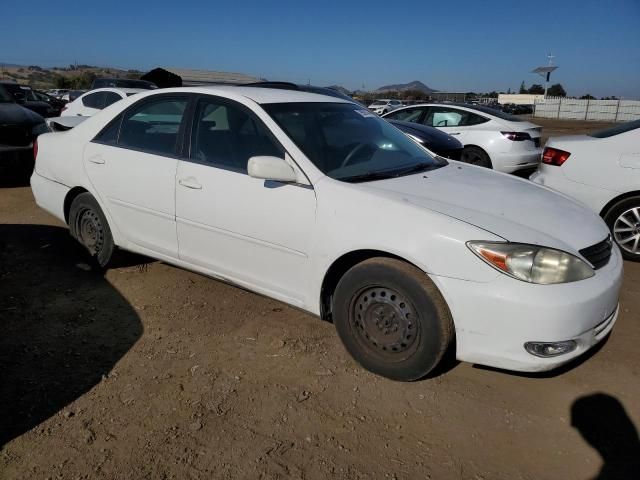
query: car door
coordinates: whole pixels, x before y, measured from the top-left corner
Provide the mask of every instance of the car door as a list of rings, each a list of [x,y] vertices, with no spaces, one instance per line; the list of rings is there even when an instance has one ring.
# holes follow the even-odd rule
[[[180,259],[210,274],[221,277],[294,304],[302,305],[309,262],[308,254],[315,220],[316,199],[314,190],[308,185],[286,184],[253,178],[246,173],[249,157],[263,155],[285,157],[285,150],[260,119],[248,107],[217,97],[207,96],[201,98],[195,107],[190,138],[190,147],[187,157],[179,162],[176,189],[176,216]]]
[[[188,101],[187,95],[153,95],[136,103],[117,117],[91,142],[84,149],[84,163],[86,171],[95,191],[110,214],[121,234],[139,249],[170,258],[178,258],[178,251],[175,218],[175,179],[178,161],[177,152],[182,138],[184,114]]]

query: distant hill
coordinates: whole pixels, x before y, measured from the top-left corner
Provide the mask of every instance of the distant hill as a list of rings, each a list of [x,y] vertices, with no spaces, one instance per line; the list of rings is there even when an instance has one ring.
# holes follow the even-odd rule
[[[408,83],[402,84],[398,84],[386,85],[379,88],[374,93],[380,93],[390,91],[398,91],[417,90],[427,94],[437,92],[437,90],[431,88],[420,81],[413,81]]]
[[[60,67],[43,67],[32,65],[18,65],[0,64],[0,81],[9,81],[29,85],[35,88],[47,89],[48,88],[55,88],[62,78],[70,80],[84,76],[84,82],[88,85],[70,85],[66,88],[87,88],[92,78],[101,77],[138,78],[144,73],[136,70],[123,70],[118,68],[83,65]]]

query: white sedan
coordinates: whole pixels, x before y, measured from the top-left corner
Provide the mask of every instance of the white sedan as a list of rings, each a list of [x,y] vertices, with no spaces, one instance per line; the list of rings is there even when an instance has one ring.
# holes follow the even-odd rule
[[[83,94],[72,102],[68,103],[63,109],[61,116],[91,116],[114,103],[127,97],[147,90],[142,89],[128,88],[101,88],[95,89]]]
[[[551,188],[578,200],[603,217],[613,234],[614,239],[621,249],[624,257],[631,260],[640,260],[640,120],[621,124],[606,130],[587,135],[551,137],[546,143],[540,168],[529,178],[534,182]]]
[[[333,321],[346,348],[365,368],[396,380],[420,379],[435,367],[450,346],[460,360],[527,372],[552,369],[586,352],[610,332],[617,318],[622,261],[603,221],[583,206],[524,180],[432,156],[396,128],[359,105],[331,97],[303,92],[244,87],[192,87],[151,91],[116,103],[69,131],[40,135],[36,164],[31,181],[36,203],[69,225],[71,233],[102,266],[107,266],[117,246],[242,286]]]
[[[382,115],[392,111],[399,108],[403,106],[402,102],[398,100],[388,99],[378,99],[368,106],[367,108],[377,114]]]
[[[542,151],[540,145],[541,127],[516,116],[507,114],[497,110],[481,106],[462,104],[420,104],[399,109],[382,116],[386,119],[417,123],[437,128],[459,140],[464,146],[461,161],[475,165],[490,168],[507,173],[512,173],[519,170],[536,168],[539,164]]]

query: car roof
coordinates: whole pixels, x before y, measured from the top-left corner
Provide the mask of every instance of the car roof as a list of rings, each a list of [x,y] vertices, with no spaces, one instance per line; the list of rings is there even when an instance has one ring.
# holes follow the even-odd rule
[[[250,87],[244,86],[221,85],[217,86],[212,86],[184,87],[150,90],[145,90],[149,96],[166,93],[193,93],[214,95],[229,96],[238,95],[249,99],[259,104],[282,103],[293,103],[300,102],[307,103],[311,102],[350,103],[354,103],[337,97],[295,90],[289,90],[278,88]]]
[[[148,89],[132,88],[109,87],[105,87],[103,88],[99,88],[87,91],[86,94],[90,93],[101,92],[118,92],[127,94],[131,94],[143,92],[148,92]]]

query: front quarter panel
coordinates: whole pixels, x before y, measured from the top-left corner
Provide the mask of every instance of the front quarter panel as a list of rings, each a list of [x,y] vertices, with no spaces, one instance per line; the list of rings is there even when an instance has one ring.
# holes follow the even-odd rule
[[[376,250],[400,257],[433,276],[442,276],[478,282],[490,282],[499,274],[475,256],[465,244],[470,240],[488,240],[499,241],[503,239],[489,232],[464,222],[413,204],[406,199],[369,190],[361,185],[344,183],[325,177],[314,185],[318,197],[317,233],[312,255],[314,275],[314,284],[309,302],[312,307],[320,297],[321,286],[324,276],[334,262],[345,254],[360,250]]]

